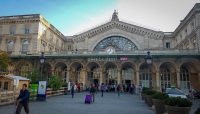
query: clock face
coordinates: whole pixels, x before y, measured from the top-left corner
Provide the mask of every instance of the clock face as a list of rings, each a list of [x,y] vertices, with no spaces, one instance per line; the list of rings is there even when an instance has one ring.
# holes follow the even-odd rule
[[[110,54],[114,52],[114,49],[110,47],[105,50]]]

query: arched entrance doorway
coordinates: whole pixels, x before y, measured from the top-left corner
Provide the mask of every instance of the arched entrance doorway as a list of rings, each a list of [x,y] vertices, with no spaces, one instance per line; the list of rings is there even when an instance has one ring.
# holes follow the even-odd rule
[[[65,63],[60,62],[56,64],[55,67],[54,73],[56,76],[60,76],[58,77],[63,81],[61,82],[66,82],[67,80],[67,67]]]
[[[113,85],[117,85],[118,82],[117,81],[118,77],[117,68],[115,64],[111,62],[109,62],[105,64],[104,67],[106,72],[105,73],[106,84]]]
[[[134,67],[132,63],[128,62],[124,63],[123,63],[121,67],[122,71],[122,84],[125,84],[130,86],[130,85],[135,83],[134,78]]]
[[[160,85],[160,90],[165,91],[165,90],[167,87],[171,87],[172,85],[175,86],[175,85],[174,81],[175,83],[175,78],[173,73],[175,72],[175,68],[174,64],[173,64],[169,62],[164,62],[166,63],[162,63],[160,66],[159,72],[160,70],[159,75],[160,73],[159,78],[160,83],[159,87]]]
[[[89,84],[86,85],[95,84],[100,84],[100,69],[98,64],[94,62],[92,62],[87,65],[88,79]]]
[[[139,83],[142,87],[146,87],[151,88],[153,87],[152,80],[152,71],[148,65],[147,63],[143,63],[140,67],[139,76]]]
[[[81,85],[82,87],[84,82],[85,84],[84,79],[85,77],[84,76],[85,70],[84,72],[83,65],[82,64],[78,62],[74,62],[71,66],[72,71],[71,74],[70,78],[70,82],[73,82],[77,85],[79,82]]]

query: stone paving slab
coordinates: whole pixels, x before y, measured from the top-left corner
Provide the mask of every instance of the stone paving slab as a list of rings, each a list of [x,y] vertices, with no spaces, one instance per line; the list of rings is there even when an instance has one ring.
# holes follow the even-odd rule
[[[63,95],[49,98],[48,97],[46,102],[30,102],[29,107],[30,105],[30,114],[155,114],[155,112],[149,107],[141,99],[139,95],[133,95],[126,93],[122,93],[119,100],[118,96],[117,98],[117,93],[105,93],[103,98],[101,97],[101,93],[96,94],[96,100],[94,103],[90,104],[86,104],[84,103],[85,95],[89,93],[87,92],[82,92],[80,93],[75,93],[75,95],[73,99],[72,100],[71,95]],[[0,107],[0,114],[13,114],[14,112],[14,105],[7,105],[9,106],[4,106]],[[21,114],[25,114],[23,108]]]

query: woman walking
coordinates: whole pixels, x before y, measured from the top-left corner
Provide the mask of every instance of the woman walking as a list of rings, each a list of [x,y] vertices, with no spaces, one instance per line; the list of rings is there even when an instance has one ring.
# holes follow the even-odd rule
[[[121,88],[119,84],[118,83],[117,90],[118,94],[118,98],[120,98],[120,90]]]
[[[104,83],[102,83],[101,88],[102,96],[103,98],[104,87]]]

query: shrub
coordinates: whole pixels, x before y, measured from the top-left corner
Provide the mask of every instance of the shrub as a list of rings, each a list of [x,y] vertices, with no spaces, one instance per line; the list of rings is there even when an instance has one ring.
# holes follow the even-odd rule
[[[62,87],[67,87],[68,85],[68,83],[67,82],[63,82],[62,85]]]
[[[153,99],[158,99],[165,100],[169,98],[168,94],[159,92],[157,92],[153,95]]]
[[[195,114],[200,114],[200,107],[196,109],[198,110],[195,111]]]
[[[146,94],[146,92],[150,89],[146,87],[143,87],[142,89],[142,93],[145,94]]]
[[[147,90],[146,93],[146,95],[152,95],[156,93],[156,91],[154,90]]]
[[[185,107],[191,107],[192,106],[192,102],[187,99],[178,97],[170,97],[172,98],[168,98],[165,102],[166,105],[172,106]]]
[[[51,76],[51,78],[49,82],[49,87],[53,89],[55,91],[59,90],[62,85],[60,78],[57,76],[53,76],[55,75]]]

